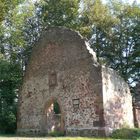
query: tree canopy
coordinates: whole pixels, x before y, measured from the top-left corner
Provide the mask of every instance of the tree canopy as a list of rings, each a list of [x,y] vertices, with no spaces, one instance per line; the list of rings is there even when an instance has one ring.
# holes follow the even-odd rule
[[[14,9],[16,5],[17,5],[23,2],[25,0],[0,0],[0,22],[4,20],[5,16],[7,15],[9,11]]]

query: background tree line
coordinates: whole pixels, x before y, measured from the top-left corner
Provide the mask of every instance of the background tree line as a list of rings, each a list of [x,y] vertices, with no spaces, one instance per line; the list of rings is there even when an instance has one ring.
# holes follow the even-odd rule
[[[140,81],[140,6],[135,2],[132,4],[124,3],[119,0],[110,0],[107,4],[103,4],[101,0],[42,0],[35,2],[27,0],[0,0],[0,69],[0,133],[8,133],[15,132],[16,128],[16,118],[18,95],[19,87],[22,82],[22,78],[31,53],[32,48],[39,37],[43,29],[50,26],[64,26],[78,31],[89,40],[89,42],[96,53],[99,63],[106,65],[116,70],[124,79],[130,86],[132,90],[134,97],[134,88],[136,83]]]

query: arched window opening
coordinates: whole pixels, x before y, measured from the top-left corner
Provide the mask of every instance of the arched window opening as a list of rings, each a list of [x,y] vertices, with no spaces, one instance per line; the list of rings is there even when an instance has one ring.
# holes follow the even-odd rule
[[[53,108],[54,106],[53,110],[54,108],[54,113],[57,114],[61,114],[60,106],[59,105],[57,101],[54,101],[54,105]]]
[[[50,100],[46,109],[46,129],[48,133],[48,134],[52,132],[63,132],[64,128],[62,115],[61,108],[58,102],[56,101],[58,100]]]

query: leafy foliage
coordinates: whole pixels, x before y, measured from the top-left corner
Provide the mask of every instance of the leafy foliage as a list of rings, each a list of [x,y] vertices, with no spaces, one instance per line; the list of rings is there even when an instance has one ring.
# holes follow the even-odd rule
[[[45,26],[63,26],[71,28],[77,28],[78,20],[78,14],[79,4],[79,0],[46,0],[48,1],[43,1],[43,2],[39,4],[39,6],[41,10],[42,16],[44,23]]]
[[[51,132],[47,135],[49,136],[56,137],[60,137],[65,136],[64,132],[56,131],[52,131],[54,132]]]
[[[140,15],[140,6],[135,3],[131,5],[124,3],[119,2],[121,1],[112,1],[107,5],[101,4],[103,3],[99,0],[92,1],[90,0],[86,0],[85,3],[85,8],[83,14],[87,19],[88,22],[86,22],[89,28],[90,28],[89,32],[90,36],[90,42],[93,48],[96,52],[98,60],[101,63],[107,65],[112,68],[119,72],[120,74],[124,79],[126,81],[130,84],[130,86],[134,83],[140,81],[139,76],[140,78],[140,55],[139,57],[140,49],[140,40],[139,36],[140,36],[139,28],[140,22],[139,23]]]
[[[21,82],[21,72],[20,65],[18,64],[12,64],[8,62],[5,60],[1,60],[0,63],[0,132],[10,133],[14,132],[16,129],[16,120],[17,96],[18,87]]]
[[[54,104],[54,113],[57,114],[61,114],[60,106],[59,105],[57,101],[55,101]]]
[[[137,128],[132,129],[128,128],[124,128],[122,129],[118,129],[113,132],[111,137],[117,139],[135,139],[140,138],[140,129],[135,129]]]
[[[25,0],[0,0],[0,22],[3,21],[8,12],[9,11],[13,9],[16,5],[23,2]]]

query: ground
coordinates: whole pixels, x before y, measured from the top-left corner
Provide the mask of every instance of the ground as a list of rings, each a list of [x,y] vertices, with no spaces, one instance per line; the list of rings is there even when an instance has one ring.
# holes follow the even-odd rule
[[[115,140],[115,139],[107,138],[94,138],[80,137],[19,137],[8,135],[1,135],[0,138],[0,140]],[[140,136],[139,138],[133,140],[139,140],[140,140]],[[124,140],[125,139],[116,139],[117,140]],[[131,140],[133,139],[128,139]],[[128,140],[126,139],[125,140]]]
[[[108,139],[102,138],[93,138],[79,137],[43,137],[35,138],[31,137],[33,138],[29,137],[20,137],[6,136],[0,136],[0,140],[114,140],[112,139],[106,138]]]

